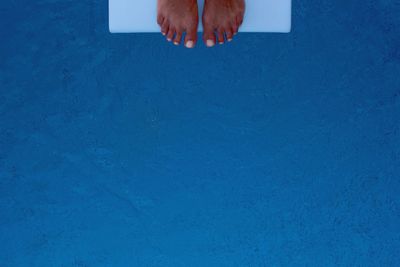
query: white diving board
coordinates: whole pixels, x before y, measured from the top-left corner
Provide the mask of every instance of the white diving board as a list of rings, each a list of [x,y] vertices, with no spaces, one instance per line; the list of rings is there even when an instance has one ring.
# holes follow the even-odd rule
[[[157,0],[109,0],[109,28],[111,33],[134,33],[159,32],[160,28],[157,24],[156,20],[157,14]],[[291,29],[291,0],[246,0],[246,11],[244,20],[239,32],[275,32],[288,33]],[[202,31],[201,20],[201,16],[204,0],[198,0],[200,16],[199,31]]]

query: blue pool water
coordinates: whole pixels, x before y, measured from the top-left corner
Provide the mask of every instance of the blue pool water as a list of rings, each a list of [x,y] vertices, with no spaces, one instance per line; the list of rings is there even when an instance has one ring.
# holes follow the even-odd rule
[[[240,34],[233,43],[209,50],[202,45],[193,50],[174,47],[157,34],[110,35],[107,30],[107,1],[13,0],[0,3],[0,266],[58,267],[193,266],[243,267],[290,266],[400,266],[400,16],[400,7],[397,1],[294,1],[292,34]]]

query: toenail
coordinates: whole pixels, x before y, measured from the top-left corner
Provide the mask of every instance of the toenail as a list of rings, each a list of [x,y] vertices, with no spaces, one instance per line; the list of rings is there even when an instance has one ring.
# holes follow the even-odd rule
[[[163,32],[162,31],[162,35],[166,36],[165,35],[167,34]]]
[[[219,42],[220,45],[225,43],[223,42]]]
[[[193,48],[194,44],[194,42],[192,41],[187,41],[186,43],[186,47],[189,48]]]
[[[171,38],[167,38],[167,41],[170,42],[173,40]]]
[[[212,40],[207,40],[206,43],[207,47],[213,47],[215,44],[216,43]]]
[[[174,45],[179,45],[179,42],[174,42]]]
[[[234,39],[231,38],[228,38],[227,41],[230,42]]]

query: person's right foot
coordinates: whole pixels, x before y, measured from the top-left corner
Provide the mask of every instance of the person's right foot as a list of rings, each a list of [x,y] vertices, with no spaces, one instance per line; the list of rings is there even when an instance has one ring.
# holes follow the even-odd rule
[[[197,39],[198,17],[198,9],[197,0],[158,0],[157,11],[157,23],[160,25],[162,34],[165,35],[168,41],[173,41],[174,45],[179,45],[183,35],[185,31],[186,33],[184,42],[186,47],[191,48],[195,46]]]

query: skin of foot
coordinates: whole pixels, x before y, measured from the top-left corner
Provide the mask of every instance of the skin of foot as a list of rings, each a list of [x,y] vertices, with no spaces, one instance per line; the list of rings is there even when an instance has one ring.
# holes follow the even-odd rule
[[[219,44],[223,44],[225,41],[225,36],[227,41],[231,41],[233,37],[237,32],[243,21],[245,10],[245,0],[205,0],[203,14],[202,18],[204,31],[203,34],[203,39],[207,47],[211,47],[215,45],[217,40]]]
[[[184,43],[187,48],[193,48],[197,41],[197,34],[199,18],[198,17],[198,7],[197,0],[157,0],[157,23],[160,25],[162,34],[165,35],[168,41],[172,41],[176,45],[180,45],[182,38],[185,32]]]

